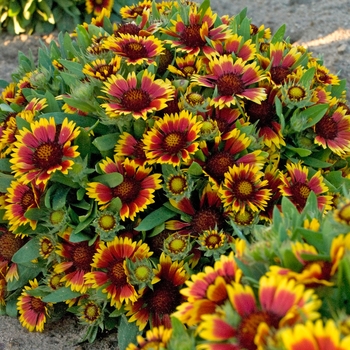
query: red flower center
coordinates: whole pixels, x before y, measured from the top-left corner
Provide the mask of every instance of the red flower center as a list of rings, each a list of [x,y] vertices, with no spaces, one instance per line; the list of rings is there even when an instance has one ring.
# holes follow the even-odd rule
[[[126,54],[129,58],[133,60],[141,58],[148,57],[148,53],[145,47],[140,43],[136,42],[132,42],[124,45],[124,50]]]
[[[80,242],[82,243],[77,243],[73,250],[72,254],[72,258],[74,262],[74,266],[79,269],[81,269],[84,271],[90,271],[91,267],[90,266],[95,250],[94,246],[89,246],[87,242]]]
[[[202,233],[204,231],[211,229],[218,228],[216,229],[221,229],[222,224],[221,221],[221,216],[219,212],[213,209],[209,208],[207,209],[202,209],[197,212],[193,217],[192,222],[192,233],[197,235]]]
[[[244,90],[244,84],[241,78],[241,77],[234,73],[228,73],[222,75],[217,79],[217,83],[218,93],[222,96],[231,96],[233,95],[242,93]]]
[[[136,24],[132,23],[127,23],[119,26],[118,29],[113,33],[118,36],[120,36],[117,34],[121,33],[124,34],[139,35],[140,29]]]
[[[238,180],[235,187],[233,191],[235,197],[239,199],[240,200],[247,200],[254,192],[254,186],[251,182],[247,180],[241,179],[242,180]]]
[[[131,12],[131,15],[134,16],[135,16],[135,19],[139,14],[141,17],[144,10],[144,7],[141,6],[137,6],[133,8]]]
[[[214,154],[208,158],[205,168],[206,172],[218,182],[222,182],[224,178],[224,174],[229,170],[229,167],[234,165],[234,155],[230,154],[229,152],[223,151]]]
[[[191,47],[203,47],[206,43],[202,38],[200,34],[200,31],[201,25],[197,24],[192,24],[194,25],[188,25],[181,34],[180,38],[181,40],[186,46]]]
[[[271,326],[277,329],[278,328],[279,318],[274,314],[262,311],[258,311],[250,314],[243,318],[239,326],[238,331],[238,336],[239,342],[242,348],[249,350],[253,350],[258,349],[254,342],[254,339],[259,325],[264,322],[269,326]]]
[[[278,85],[282,84],[285,79],[290,72],[289,69],[281,66],[275,66],[277,67],[272,67],[270,71],[271,77],[272,80]]]
[[[160,316],[173,313],[178,305],[180,304],[182,298],[179,290],[171,282],[166,280],[162,280],[154,285],[152,290],[147,291],[145,297],[146,303],[149,307],[150,311],[154,314],[158,314]]]
[[[35,200],[33,192],[31,189],[28,189],[28,190],[24,192],[22,196],[20,205],[21,205],[23,212],[25,212],[28,208],[33,206],[34,204],[35,206]]]
[[[41,169],[47,170],[51,167],[58,165],[62,161],[63,153],[62,146],[56,143],[52,142],[48,142],[42,144],[38,146],[34,152],[32,160],[36,168]]]
[[[124,268],[123,261],[124,260],[121,260],[113,264],[112,268],[110,270],[110,278],[113,284],[117,286],[122,286],[126,284],[127,282],[127,280]]]
[[[98,72],[99,74],[99,76],[96,74],[97,78],[101,79],[102,80],[106,80],[103,78],[106,78],[113,74],[114,73],[113,68],[114,68],[113,65],[105,64],[103,65],[101,65],[96,68],[96,73]]]
[[[24,242],[23,242],[21,238],[17,237],[13,234],[10,232],[6,232],[0,236],[0,257],[5,260],[10,261],[15,253],[22,247]]]
[[[291,190],[293,198],[293,202],[298,206],[301,208],[304,208],[307,199],[311,191],[308,185],[304,183],[297,182],[291,186]]]
[[[195,72],[195,68],[192,66],[185,66],[186,67],[182,68],[182,71],[186,77],[188,77],[194,74]]]
[[[113,196],[115,197],[119,197],[122,202],[125,203],[130,203],[134,201],[137,197],[139,194],[141,188],[141,184],[137,181],[131,178],[124,178],[124,181],[113,189]]]
[[[334,120],[334,119],[329,116],[325,116],[316,124],[315,128],[316,134],[327,140],[332,140],[336,138],[338,134],[338,128],[337,124]]]
[[[140,111],[149,106],[151,101],[149,94],[145,91],[140,89],[134,88],[132,88],[123,94],[121,103],[125,109],[132,111]]]
[[[173,55],[171,51],[167,49],[166,48],[163,52],[163,54],[159,56],[158,73],[161,74],[165,73],[169,64],[171,64],[171,63],[173,59]]]
[[[169,154],[176,154],[184,148],[186,144],[186,138],[184,134],[179,132],[174,132],[167,134],[164,138],[162,144],[162,146],[165,152]]]
[[[35,313],[40,314],[45,313],[45,305],[47,305],[43,302],[42,302],[40,298],[32,297],[31,298],[31,308]]]
[[[275,120],[277,116],[272,104],[266,100],[261,102],[261,104],[258,104],[251,101],[247,101],[246,106],[246,111],[250,121],[253,124],[258,121],[257,126],[260,128],[267,126],[271,126],[271,122]]]

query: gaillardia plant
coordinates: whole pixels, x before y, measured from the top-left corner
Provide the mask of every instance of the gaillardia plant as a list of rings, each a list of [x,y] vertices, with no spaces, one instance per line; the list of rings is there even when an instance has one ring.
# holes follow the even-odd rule
[[[345,82],[329,71],[320,59],[303,47],[293,45],[285,35],[284,25],[273,34],[268,28],[251,23],[246,9],[234,16],[217,16],[206,0],[201,5],[190,1],[156,2],[145,0],[121,9],[122,23],[113,23],[106,8],[89,23],[78,25],[73,33],[60,33],[57,40],[39,50],[38,63],[20,53],[18,70],[9,83],[2,81],[0,115],[0,312],[16,317],[29,331],[44,331],[46,323],[72,312],[87,328],[85,340],[93,342],[102,330],[117,330],[119,349],[331,349],[348,349],[350,345],[350,196],[349,192],[350,116]]]

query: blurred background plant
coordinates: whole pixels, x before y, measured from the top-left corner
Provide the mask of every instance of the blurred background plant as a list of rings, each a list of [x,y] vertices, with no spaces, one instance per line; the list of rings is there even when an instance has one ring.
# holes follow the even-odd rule
[[[123,6],[134,3],[130,0],[105,0],[101,1],[87,0],[31,0],[27,1],[23,0],[0,0],[0,31],[5,31],[11,34],[18,34],[22,33],[33,34],[31,33],[44,34],[50,33],[55,30],[60,31],[71,31],[80,23],[84,21],[90,22],[92,17],[100,13],[102,8],[108,8],[111,12],[111,18],[114,20],[120,20],[119,10]]]

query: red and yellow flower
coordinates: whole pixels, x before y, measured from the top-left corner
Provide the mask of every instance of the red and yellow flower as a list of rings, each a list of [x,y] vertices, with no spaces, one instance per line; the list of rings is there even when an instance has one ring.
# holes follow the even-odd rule
[[[75,123],[65,118],[61,125],[57,125],[53,117],[48,119],[42,118],[30,124],[31,130],[24,128],[19,131],[19,135],[16,136],[17,140],[14,145],[11,162],[11,167],[16,177],[19,177],[19,181],[26,184],[33,181],[35,185],[46,184],[54,173],[58,171],[64,174],[68,174],[68,171],[75,162],[71,159],[80,156],[77,150],[78,146],[72,146],[71,143],[79,134],[80,130],[75,127]]]
[[[131,114],[136,119],[141,118],[146,119],[148,114],[164,109],[167,105],[167,102],[173,98],[174,94],[174,89],[170,83],[160,79],[154,79],[156,77],[145,69],[142,75],[138,74],[137,77],[134,71],[125,78],[119,74],[110,76],[105,84],[105,86],[102,90],[108,95],[105,98],[109,101],[101,105],[106,111],[107,114],[112,117],[118,117]]]
[[[202,315],[202,321],[198,327],[198,334],[204,339],[213,343],[204,346],[200,349],[214,349],[219,343],[227,345],[233,343],[237,343],[237,349],[242,349],[253,350],[262,348],[265,345],[267,336],[273,336],[276,331],[285,326],[290,326],[303,321],[305,317],[310,320],[316,320],[319,316],[318,309],[320,308],[321,302],[316,295],[313,290],[305,290],[304,285],[296,285],[295,281],[284,278],[269,277],[263,276],[259,282],[258,298],[256,298],[254,291],[249,285],[243,285],[235,282],[227,286],[227,290],[230,302],[232,306],[232,311],[237,317],[230,316],[222,309],[217,309],[215,313],[210,315]]]
[[[88,14],[93,13],[94,16],[96,16],[100,15],[103,10],[110,12],[111,12],[114,4],[114,0],[87,0],[85,1],[86,11]]]
[[[231,33],[226,24],[214,25],[217,15],[213,13],[210,7],[208,7],[205,13],[198,12],[197,6],[191,6],[186,20],[182,19],[180,14],[177,15],[176,20],[171,20],[172,27],[160,29],[166,34],[175,38],[175,40],[164,40],[179,51],[194,55],[198,55],[203,47],[207,45],[207,38],[216,41],[221,41],[227,38]]]
[[[316,135],[314,142],[319,145],[326,149],[327,147],[333,151],[336,155],[342,156],[350,152],[350,116],[347,112],[347,110],[340,106],[332,113],[327,113],[322,118],[314,127]]]
[[[93,258],[93,263],[90,265],[95,269],[85,275],[86,283],[97,289],[102,288],[102,293],[106,294],[112,306],[116,306],[118,309],[130,302],[134,303],[138,298],[138,294],[134,286],[129,282],[128,275],[128,271],[126,267],[126,258],[134,262],[151,256],[152,252],[149,251],[149,246],[141,241],[137,242],[133,242],[130,238],[115,237],[114,241],[106,242],[100,242],[99,247]]]
[[[85,75],[104,81],[109,77],[117,73],[121,65],[121,61],[122,61],[121,57],[117,56],[114,56],[109,62],[104,59],[97,59],[94,61],[85,64],[82,71]]]
[[[184,300],[180,293],[180,288],[188,278],[188,276],[184,267],[184,261],[172,261],[170,257],[162,253],[159,260],[159,263],[154,271],[155,276],[158,280],[158,282],[154,284],[152,289],[148,286],[140,290],[138,300],[125,306],[127,312],[126,316],[131,316],[128,322],[133,322],[135,321],[140,330],[144,329],[148,323],[155,327],[163,326],[167,328],[171,328],[170,315],[175,311],[177,306]]]
[[[214,89],[212,99],[210,100],[210,104],[220,108],[233,106],[237,104],[237,98],[246,99],[258,103],[266,99],[266,93],[264,88],[254,86],[254,84],[266,78],[259,66],[255,63],[248,63],[239,58],[235,61],[230,55],[223,55],[225,56],[214,57],[216,56],[210,58],[208,64],[208,73],[205,75],[195,75],[192,77],[192,81],[200,86],[204,86]]]
[[[15,180],[11,182],[10,187],[6,190],[8,191],[6,199],[5,211],[4,218],[8,220],[10,227],[11,231],[16,231],[18,227],[24,225],[29,224],[32,230],[36,229],[37,220],[30,219],[25,217],[25,215],[29,209],[38,208],[39,206],[41,196],[43,193],[44,189],[42,184],[38,186],[33,185],[29,184],[24,184]]]
[[[98,240],[96,240],[94,244],[90,245],[88,241],[74,242],[70,242],[71,231],[67,230],[63,235],[63,240],[61,243],[57,243],[56,249],[56,253],[63,258],[63,261],[54,266],[54,272],[58,274],[64,274],[60,281],[65,283],[66,286],[72,288],[70,290],[85,293],[90,286],[85,282],[84,277],[85,274],[91,271],[92,267],[91,266],[93,258],[98,246]]]
[[[328,188],[323,181],[320,170],[316,173],[308,180],[308,175],[309,171],[307,167],[301,165],[301,163],[294,164],[289,162],[286,166],[288,174],[280,173],[280,178],[283,183],[279,186],[282,196],[287,196],[300,211],[304,208],[309,195],[313,191],[317,197],[318,206],[320,210],[328,210],[331,208],[332,200],[332,196],[326,195],[324,193],[328,192]]]
[[[182,289],[181,292],[187,299],[187,301],[178,306],[176,312],[172,315],[178,318],[181,322],[185,323],[189,326],[197,325],[201,321],[201,317],[206,314],[213,314],[218,306],[223,305],[228,298],[227,286],[231,281],[239,282],[242,275],[242,271],[238,267],[232,251],[228,256],[222,255],[219,260],[215,261],[214,266],[205,266],[204,271],[192,275],[190,281],[186,281],[186,286],[188,287]]]
[[[105,42],[104,40],[103,46],[110,51],[112,51],[118,56],[123,57],[123,61],[124,61],[129,65],[139,65],[144,64],[151,65],[152,63],[156,63],[155,59],[163,53],[164,49],[161,40],[152,35],[147,37],[128,34],[124,34],[119,31],[119,36],[110,36]]]
[[[37,296],[31,296],[30,291],[34,290],[39,286],[37,280],[35,279],[29,281],[30,286],[25,286],[23,291],[21,295],[18,299],[17,306],[20,315],[19,320],[23,327],[27,328],[30,331],[36,331],[41,332],[44,330],[44,326],[49,315],[49,309],[52,304],[43,302],[41,297]]]
[[[258,166],[247,164],[240,164],[229,168],[229,171],[224,176],[224,180],[222,185],[219,189],[219,193],[224,207],[232,211],[244,212],[246,207],[249,207],[252,211],[256,212],[265,208],[271,196],[271,190],[267,188],[268,181],[261,178],[265,175]]]
[[[196,116],[185,110],[181,110],[179,114],[167,114],[161,119],[157,120],[152,129],[145,134],[143,139],[145,154],[147,159],[147,163],[151,164],[156,163],[178,165],[182,162],[186,162],[190,161],[191,157],[197,151],[199,142],[198,141],[201,124],[197,119]]]
[[[103,209],[107,208],[109,203],[115,198],[120,198],[122,205],[119,214],[123,221],[128,218],[132,220],[136,219],[136,214],[146,209],[148,205],[154,203],[154,192],[161,188],[161,174],[155,173],[151,174],[152,168],[139,165],[133,160],[115,157],[114,161],[107,157],[107,159],[101,162],[100,167],[105,174],[110,174],[114,173],[123,175],[123,181],[115,187],[111,185],[98,182],[90,182],[87,186],[87,195],[91,198],[95,199],[101,207]]]
[[[332,319],[328,319],[324,324],[322,320],[318,320],[314,322],[308,320],[305,324],[298,324],[291,328],[281,329],[278,333],[278,337],[280,340],[279,344],[286,350],[325,350],[327,349],[346,350],[350,348],[350,336],[348,335],[344,337],[338,326],[336,324]]]

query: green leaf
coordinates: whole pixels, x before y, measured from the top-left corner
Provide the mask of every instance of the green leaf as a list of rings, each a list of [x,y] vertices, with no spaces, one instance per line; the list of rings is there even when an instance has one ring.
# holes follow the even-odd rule
[[[202,168],[197,162],[192,162],[192,163],[188,169],[188,172],[190,175],[199,176],[203,173]]]
[[[39,239],[40,238],[36,237],[30,240],[13,255],[12,260],[14,262],[20,264],[29,262],[35,259],[39,256]]]
[[[14,179],[14,177],[13,175],[9,175],[0,173],[0,192],[3,193],[7,193],[7,189],[10,187],[11,183]]]
[[[313,78],[314,78],[315,72],[315,67],[311,67],[303,74],[299,81],[299,85],[300,84],[306,87],[309,87]]]
[[[332,164],[318,159],[316,158],[311,157],[307,157],[303,159],[304,164],[312,167],[316,169],[321,168],[328,168],[332,166]]]
[[[6,301],[6,314],[11,317],[17,317],[18,313],[17,306],[17,298],[12,298]]]
[[[306,149],[293,147],[286,145],[286,148],[290,150],[291,150],[296,153],[301,157],[306,157],[313,153],[310,150]]]
[[[196,348],[195,341],[195,337],[190,335],[184,325],[180,320],[175,317],[171,317],[172,329],[173,329],[172,336],[169,342],[168,347],[169,350],[175,350],[179,349],[184,350],[195,350]]]
[[[147,231],[154,228],[159,225],[175,216],[177,214],[173,211],[172,211],[164,206],[162,206],[145,217],[135,229],[135,230],[140,231]]]
[[[7,158],[2,158],[4,159],[0,159],[0,171],[5,172],[11,172],[11,164]]]
[[[119,133],[112,133],[105,135],[95,138],[93,142],[92,142],[95,147],[100,151],[107,151],[113,149],[114,149],[120,135]]]
[[[96,182],[102,183],[111,188],[113,188],[117,186],[123,182],[123,175],[119,173],[115,172],[116,173],[111,173],[100,175],[96,177],[93,178],[93,181]]]
[[[43,218],[44,210],[39,208],[32,208],[30,209],[29,209],[25,212],[24,217],[28,219],[37,221]]]
[[[276,43],[284,41],[285,33],[286,29],[286,25],[284,23],[275,33],[272,38],[271,41],[272,44],[276,44]]]
[[[72,291],[69,287],[63,287],[45,296],[41,301],[55,303],[62,302],[81,296],[81,293]]]
[[[313,106],[312,106],[300,112],[299,116],[301,119],[306,121],[303,126],[302,130],[304,130],[314,125],[322,119],[330,105],[326,104],[318,104]]]
[[[118,333],[117,337],[118,341],[118,349],[121,350],[125,350],[131,342],[137,344],[136,337],[139,333],[138,328],[135,322],[133,323],[129,323],[124,313],[121,317],[120,323],[118,329]]]

